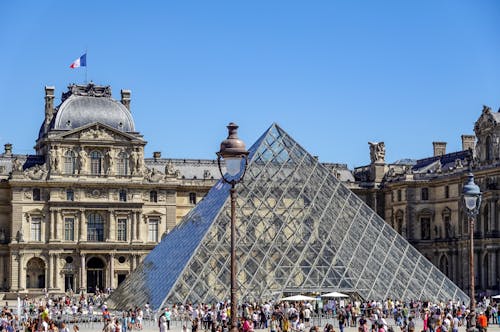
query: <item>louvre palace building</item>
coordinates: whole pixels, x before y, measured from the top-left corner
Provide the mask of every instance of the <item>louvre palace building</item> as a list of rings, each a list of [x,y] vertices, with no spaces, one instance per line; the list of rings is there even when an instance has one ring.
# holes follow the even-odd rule
[[[15,154],[15,144],[6,143],[0,159],[0,289],[9,294],[25,293],[38,294],[44,290],[58,294],[69,290],[90,292],[117,288],[157,245],[203,198],[220,178],[216,160],[182,159],[168,158],[155,151],[152,156],[144,156],[145,137],[134,125],[130,90],[121,90],[120,100],[113,99],[110,87],[91,83],[83,85],[73,84],[63,91],[60,105],[54,105],[55,87],[45,87],[45,108],[40,114],[41,125],[33,155]],[[498,207],[497,177],[500,170],[500,114],[485,106],[474,126],[475,135],[462,135],[462,150],[447,154],[445,142],[434,142],[434,154],[428,158],[418,160],[406,159],[393,163],[385,162],[385,146],[383,142],[370,143],[370,164],[350,170],[343,164],[321,162],[323,166],[374,210],[394,229],[467,294],[468,290],[468,223],[461,197],[462,188],[470,166],[483,193],[482,207],[475,227],[476,290],[484,294],[500,292],[500,246],[497,240],[500,235],[500,219]]]

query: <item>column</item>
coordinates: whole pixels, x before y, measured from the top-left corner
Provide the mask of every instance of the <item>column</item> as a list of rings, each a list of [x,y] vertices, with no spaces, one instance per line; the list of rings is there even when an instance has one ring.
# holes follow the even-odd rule
[[[47,290],[52,289],[53,281],[53,261],[52,257],[53,255],[51,252],[48,256],[46,269],[45,273],[46,277],[46,283],[45,288],[46,286]]]
[[[58,284],[59,278],[58,259],[58,255],[57,254],[53,254],[52,256],[53,262],[53,267],[54,265],[53,272],[53,288],[57,289],[59,288]]]
[[[18,256],[19,265],[18,266],[19,279],[18,284],[19,282],[19,288],[24,290],[25,288],[26,290],[26,273],[24,267],[24,259],[23,254],[19,253]]]
[[[112,252],[109,256],[110,261],[109,262],[109,287],[112,289],[114,289],[114,255]]]
[[[80,289],[82,290],[86,290],[86,280],[85,272],[86,270],[85,265],[85,254],[81,253],[80,272]]]
[[[50,214],[50,227],[48,228],[49,236],[49,241],[53,241],[54,239],[54,226],[55,222],[54,221],[56,217],[56,211],[53,209],[51,209]]]
[[[108,217],[109,223],[108,227],[109,231],[108,238],[107,240],[111,241],[115,241],[116,239],[116,225],[115,214],[114,210],[111,209],[109,212],[109,216]]]
[[[488,229],[491,234],[494,230],[496,230],[495,218],[496,214],[495,207],[496,203],[492,198],[489,203],[489,222]]]
[[[78,238],[80,242],[86,240],[85,235],[85,214],[83,209],[81,209],[79,215],[79,234]]]
[[[141,227],[141,213],[140,211],[136,211],[136,229],[137,233],[136,238],[137,240],[141,241],[141,231],[140,233]]]
[[[496,283],[496,251],[494,250],[490,250],[488,251],[488,255],[489,263],[488,261],[489,266],[487,280],[487,288],[495,287]]]
[[[132,242],[136,241],[136,214],[137,213],[133,212],[131,214],[131,228]]]
[[[61,214],[61,210],[55,210],[54,216],[54,220],[53,239],[58,240],[59,238],[58,230],[59,216]]]
[[[136,254],[132,254],[131,257],[131,272],[133,272],[135,270],[136,266]]]

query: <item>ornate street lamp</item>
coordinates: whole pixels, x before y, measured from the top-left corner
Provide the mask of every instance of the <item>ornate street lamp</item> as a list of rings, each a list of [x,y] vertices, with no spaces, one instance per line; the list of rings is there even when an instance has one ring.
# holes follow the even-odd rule
[[[474,227],[475,219],[479,211],[481,204],[481,198],[482,194],[478,185],[475,184],[474,180],[474,176],[470,170],[468,175],[468,179],[466,184],[464,185],[462,194],[463,196],[470,227],[469,231],[470,235],[469,262],[469,272],[470,294],[470,307],[471,311],[475,309],[475,281],[474,258]]]
[[[236,293],[237,289],[236,244],[236,198],[237,194],[235,188],[236,185],[243,180],[247,166],[249,152],[246,150],[244,142],[238,138],[237,133],[238,126],[234,123],[230,123],[227,127],[229,133],[227,139],[221,142],[220,150],[217,154],[218,165],[223,181],[231,185],[230,193],[231,199],[231,240],[230,244],[231,264],[230,291],[231,311],[230,332],[238,332],[237,316],[238,310]],[[221,165],[221,159],[225,160],[227,174],[223,173]]]

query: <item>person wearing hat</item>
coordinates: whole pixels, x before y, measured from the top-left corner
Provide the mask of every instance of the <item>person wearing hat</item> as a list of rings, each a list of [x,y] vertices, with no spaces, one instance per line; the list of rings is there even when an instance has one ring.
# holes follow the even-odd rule
[[[483,311],[481,311],[477,319],[479,331],[481,332],[485,332],[487,331],[488,321],[487,317]]]

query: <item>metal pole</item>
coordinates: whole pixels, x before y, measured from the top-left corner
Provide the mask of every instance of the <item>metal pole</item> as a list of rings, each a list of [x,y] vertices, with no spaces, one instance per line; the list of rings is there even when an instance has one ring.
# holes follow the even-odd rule
[[[231,332],[238,332],[238,316],[237,293],[236,295],[237,288],[237,284],[236,249],[236,196],[235,183],[232,183],[230,192],[231,200],[231,241],[230,245],[231,257],[231,300]]]
[[[475,310],[476,305],[475,304],[475,281],[474,258],[474,226],[475,218],[472,216],[469,217],[470,231],[470,237],[469,260],[469,266],[470,288],[470,311]]]

